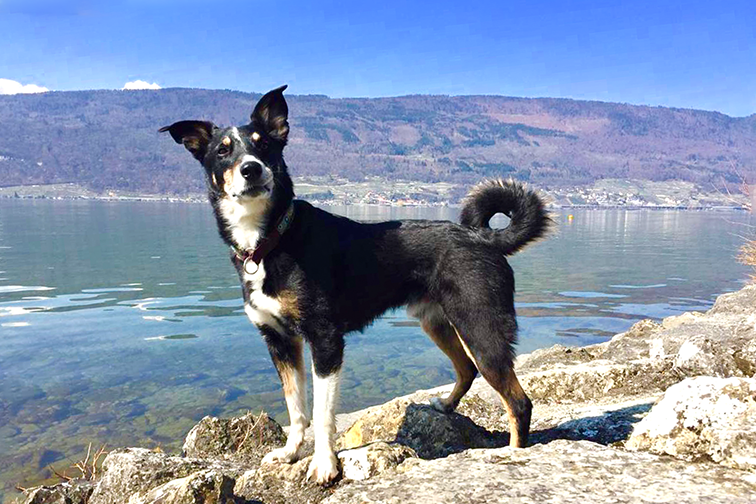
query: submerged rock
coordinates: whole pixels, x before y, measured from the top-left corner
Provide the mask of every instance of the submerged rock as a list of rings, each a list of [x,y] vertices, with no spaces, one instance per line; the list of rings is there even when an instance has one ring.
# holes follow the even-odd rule
[[[647,450],[657,453],[667,454],[686,460],[709,459],[730,467],[756,471],[756,379],[732,378],[697,377],[688,379],[669,388],[661,400],[635,428],[625,447],[631,450]]]

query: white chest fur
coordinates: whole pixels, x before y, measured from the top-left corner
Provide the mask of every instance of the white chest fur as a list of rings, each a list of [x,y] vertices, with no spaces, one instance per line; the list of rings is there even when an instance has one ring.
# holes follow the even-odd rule
[[[259,241],[262,221],[270,203],[269,198],[256,198],[250,201],[246,201],[242,204],[233,198],[225,198],[220,201],[219,207],[221,214],[227,222],[233,241],[241,248],[246,250],[253,249]],[[256,325],[266,325],[278,331],[283,330],[279,322],[281,315],[281,305],[277,298],[266,296],[263,292],[263,286],[266,276],[264,260],[260,264],[258,270],[252,275],[244,273],[245,288],[250,288],[249,301],[244,308],[249,319]]]
[[[266,325],[278,331],[284,331],[279,322],[281,315],[281,305],[278,299],[265,295],[262,289],[266,274],[263,260],[260,264],[258,271],[251,275],[244,273],[243,277],[245,281],[250,288],[249,297],[249,301],[244,308],[247,315],[251,322],[257,325]]]

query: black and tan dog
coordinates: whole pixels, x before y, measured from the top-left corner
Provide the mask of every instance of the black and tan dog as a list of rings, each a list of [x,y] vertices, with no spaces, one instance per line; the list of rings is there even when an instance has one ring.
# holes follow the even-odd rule
[[[313,373],[315,450],[307,476],[322,484],[336,478],[339,469],[333,449],[334,419],[346,333],[362,329],[387,310],[407,304],[409,313],[420,319],[424,330],[452,361],[458,377],[451,395],[432,404],[444,413],[453,411],[479,371],[500,395],[508,411],[512,446],[526,446],[532,406],[512,370],[516,329],[513,273],[505,258],[545,233],[550,222],[540,197],[515,182],[488,181],[472,190],[461,212],[461,225],[442,221],[394,221],[378,223],[360,223],[328,213],[294,197],[293,185],[282,156],[289,132],[287,104],[283,96],[284,86],[264,95],[254,109],[248,126],[220,128],[207,121],[182,121],[161,129],[187,148],[206,170],[210,198],[222,239],[232,248],[232,258],[242,282],[245,312],[264,337],[282,382],[291,423],[287,445],[268,454],[263,462],[279,461],[292,462],[300,458],[307,421],[303,341],[311,347]],[[487,223],[496,212],[511,216],[510,226],[503,230],[492,230]]]

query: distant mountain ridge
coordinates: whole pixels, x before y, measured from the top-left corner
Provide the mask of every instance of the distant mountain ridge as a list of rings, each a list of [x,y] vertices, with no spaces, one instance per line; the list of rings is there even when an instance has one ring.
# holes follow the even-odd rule
[[[429,182],[473,183],[484,177],[510,176],[546,187],[559,187],[591,183],[599,179],[684,180],[711,187],[736,186],[743,180],[753,181],[756,175],[756,114],[738,119],[716,112],[549,98],[516,98],[496,96],[434,96],[418,95],[390,98],[356,98],[334,99],[318,95],[288,95],[292,131],[286,158],[293,176],[332,176],[360,181],[369,176]],[[143,91],[93,91],[55,92],[33,95],[0,96],[0,186],[75,182],[96,191],[116,190],[179,195],[204,189],[201,167],[166,135],[157,134],[158,127],[183,119],[209,119],[220,125],[245,124],[253,105],[260,95],[234,91],[173,88]]]

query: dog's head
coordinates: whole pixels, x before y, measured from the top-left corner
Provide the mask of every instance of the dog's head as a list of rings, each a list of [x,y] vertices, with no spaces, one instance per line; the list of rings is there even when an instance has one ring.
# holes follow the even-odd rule
[[[205,168],[211,191],[223,198],[230,198],[239,203],[261,198],[270,198],[277,177],[288,177],[282,155],[283,148],[286,144],[289,130],[288,120],[288,107],[282,93],[288,86],[283,86],[267,93],[258,102],[251,115],[251,122],[245,126],[221,128],[211,122],[191,120],[178,122],[160,129],[160,133],[168,131],[176,142],[182,144]]]

